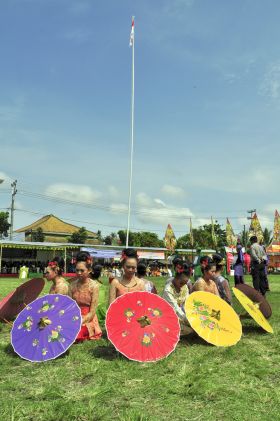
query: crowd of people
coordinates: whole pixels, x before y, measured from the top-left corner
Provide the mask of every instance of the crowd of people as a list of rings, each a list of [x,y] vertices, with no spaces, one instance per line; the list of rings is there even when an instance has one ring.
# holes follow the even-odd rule
[[[109,294],[106,287],[102,282],[101,278],[104,273],[104,268],[100,265],[93,264],[90,254],[84,251],[77,254],[75,267],[76,277],[68,282],[62,276],[64,264],[63,259],[58,257],[49,262],[45,271],[45,278],[52,282],[50,293],[58,293],[68,295],[74,299],[80,307],[82,316],[82,327],[76,341],[82,341],[88,339],[99,339],[103,333],[100,327],[104,322],[108,306],[118,297],[130,292],[139,291],[147,291],[154,294],[158,293],[156,287],[147,275],[147,267],[143,262],[139,262],[136,249],[127,248],[122,251],[121,267],[114,270],[108,270],[107,274],[109,282]],[[225,267],[226,263],[223,257],[215,253],[211,258],[207,256],[201,256],[199,265],[194,268],[192,264],[179,258],[173,259],[173,275],[167,278],[163,291],[162,297],[172,306],[180,321],[182,335],[189,331],[190,327],[185,314],[184,307],[187,298],[193,291],[205,291],[221,297],[231,306],[232,298],[228,280],[225,275]],[[268,288],[265,272],[265,254],[262,247],[258,244],[256,238],[252,236],[251,240],[252,260],[252,274],[254,287],[264,295]],[[244,283],[243,273],[240,269],[243,263],[242,246],[237,246],[238,255],[235,265],[235,284]]]

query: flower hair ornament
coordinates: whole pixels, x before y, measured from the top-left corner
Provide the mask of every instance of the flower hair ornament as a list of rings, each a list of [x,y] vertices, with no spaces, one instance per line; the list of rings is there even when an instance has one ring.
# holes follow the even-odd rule
[[[49,266],[52,268],[52,267],[56,267],[57,266],[57,262],[49,262],[48,265]]]
[[[175,269],[176,273],[179,274],[183,273],[185,270],[183,266],[179,265],[177,265]]]
[[[91,265],[93,261],[91,257],[89,257],[86,259],[86,263],[89,265]]]
[[[120,260],[122,262],[126,260],[126,259],[130,257],[124,252],[126,251],[122,251],[121,257]],[[134,258],[136,258],[137,262],[139,259],[138,253],[137,252],[135,257],[133,255],[133,259]]]
[[[48,263],[48,266],[54,268],[58,267],[58,266],[57,262],[53,261],[52,261]]]

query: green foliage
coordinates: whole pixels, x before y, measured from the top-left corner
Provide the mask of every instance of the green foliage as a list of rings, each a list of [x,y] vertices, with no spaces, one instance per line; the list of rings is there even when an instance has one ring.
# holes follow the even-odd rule
[[[107,245],[111,245],[112,243],[112,237],[109,235],[105,237],[104,240],[104,244]]]
[[[157,247],[161,248],[164,247],[164,241],[159,239],[157,234],[152,232],[130,232],[129,235],[129,246],[140,247]],[[125,245],[126,243],[126,231],[122,230],[117,232],[118,233],[121,245]]]
[[[272,235],[272,231],[267,228],[265,228],[263,232],[263,242],[265,246],[267,246],[271,243],[273,238]]]
[[[8,237],[8,233],[10,226],[9,221],[8,223],[9,217],[9,212],[0,212],[0,239],[4,239],[4,238]]]
[[[97,233],[97,238],[99,242],[102,242],[103,240],[101,230],[98,230]]]
[[[68,240],[69,243],[82,244],[84,244],[86,241],[88,236],[85,227],[81,227],[78,231],[74,232]]]
[[[43,229],[39,227],[39,228],[31,233],[31,240],[35,242],[44,242],[45,238],[45,236],[43,232]]]
[[[212,229],[212,224],[206,224],[197,228],[193,228],[193,232],[194,248],[216,248],[216,244],[213,244]],[[226,232],[216,220],[214,224],[214,229],[215,235],[217,239],[217,249],[224,247],[226,244]],[[189,234],[187,234],[178,238],[177,243],[177,248],[184,249],[191,249],[192,247]]]

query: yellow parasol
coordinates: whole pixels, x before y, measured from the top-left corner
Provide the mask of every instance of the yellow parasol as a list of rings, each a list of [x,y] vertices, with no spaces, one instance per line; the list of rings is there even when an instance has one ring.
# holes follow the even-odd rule
[[[213,345],[225,347],[235,345],[240,340],[242,333],[242,326],[239,318],[233,308],[218,296],[208,292],[199,291],[191,294],[186,302],[185,307],[186,316],[192,328],[205,340]]]
[[[259,303],[255,303],[242,292],[238,289],[233,287],[232,289],[236,298],[237,298],[240,303],[253,319],[266,331],[273,334],[273,330],[271,326],[260,310],[259,307]]]

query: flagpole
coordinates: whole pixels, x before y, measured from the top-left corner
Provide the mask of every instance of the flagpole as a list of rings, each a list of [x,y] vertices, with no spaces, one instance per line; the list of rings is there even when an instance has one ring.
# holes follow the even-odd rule
[[[127,225],[126,242],[126,247],[128,247],[129,243],[130,220],[131,208],[132,185],[133,167],[133,163],[134,141],[134,17],[132,18],[133,26],[133,39],[131,39],[132,53],[132,83],[131,104],[131,144],[130,165],[130,171],[129,190],[128,211]]]

